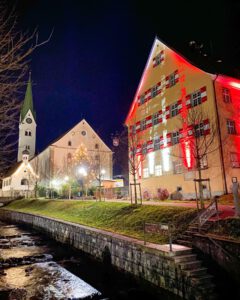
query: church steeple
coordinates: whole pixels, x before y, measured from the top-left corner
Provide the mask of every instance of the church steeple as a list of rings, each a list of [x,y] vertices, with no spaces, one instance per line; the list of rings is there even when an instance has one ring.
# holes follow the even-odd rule
[[[23,157],[23,152],[27,150],[29,154],[29,159],[30,159],[35,155],[36,133],[36,117],[35,112],[33,106],[32,85],[31,78],[31,73],[30,73],[24,100],[21,108],[20,115],[19,130],[18,153],[18,161],[21,161]]]
[[[24,120],[25,117],[29,110],[30,110],[34,118],[35,119],[36,119],[35,110],[34,112],[33,105],[32,87],[31,76],[31,72],[29,72],[29,77],[27,87],[23,104],[21,108],[20,117],[20,122]]]

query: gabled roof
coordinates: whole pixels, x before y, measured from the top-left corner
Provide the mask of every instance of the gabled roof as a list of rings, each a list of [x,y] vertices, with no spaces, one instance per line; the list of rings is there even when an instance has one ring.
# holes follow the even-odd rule
[[[56,143],[68,133],[74,129],[74,128],[82,123],[84,124],[85,123],[89,128],[90,126],[90,128],[97,137],[98,137],[108,150],[112,152],[112,151],[104,142],[99,136],[96,132],[89,124],[85,119],[82,119],[82,120],[71,128],[66,132],[59,137],[50,144],[51,145],[55,144]]]
[[[181,54],[177,53],[179,52],[177,51],[171,47],[170,47],[156,36],[153,43],[151,50],[148,57],[147,62],[144,68],[139,84],[129,111],[124,123],[125,124],[127,125],[128,121],[133,114],[136,110],[137,106],[137,98],[145,77],[145,75],[150,63],[151,63],[154,50],[158,42],[162,43],[163,45],[175,53],[175,54],[181,62],[201,71],[206,73],[208,73],[195,66],[196,65],[192,63]]]
[[[82,119],[81,121],[68,130],[62,134],[57,138],[55,139],[44,148],[41,152],[34,156],[31,160],[33,159],[40,154],[45,151],[48,147],[52,146],[56,143],[68,133],[73,130],[76,126],[82,122],[85,122],[99,138],[109,151],[109,152],[113,152],[112,151],[106,144],[99,136],[95,131],[89,124],[85,119]]]
[[[28,111],[30,110],[34,118],[36,118],[36,116],[35,112],[33,108],[33,101],[32,90],[31,73],[29,73],[29,78],[25,95],[24,101],[21,108],[20,117],[20,121],[24,120],[25,117]]]
[[[15,173],[15,172],[18,168],[23,162],[21,161],[19,162],[17,162],[13,165],[12,166],[6,173],[5,175],[4,173],[4,178],[9,177],[13,174]]]

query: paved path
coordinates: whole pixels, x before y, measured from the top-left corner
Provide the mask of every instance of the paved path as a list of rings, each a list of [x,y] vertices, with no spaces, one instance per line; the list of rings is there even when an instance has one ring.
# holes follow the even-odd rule
[[[160,202],[152,201],[143,201],[142,205],[147,205],[166,206],[187,207],[192,208],[196,208],[196,202],[194,201],[190,202],[186,202],[183,200],[182,202],[178,201],[179,202],[174,201],[168,202],[170,201],[163,202],[165,201],[158,201]],[[219,204],[218,207],[220,213],[219,216],[222,219],[234,216],[235,210],[233,205],[225,205]],[[113,199],[111,200],[107,199],[106,202],[114,202],[129,203],[129,201],[125,200],[117,200]],[[215,221],[216,217],[214,217],[210,219]]]

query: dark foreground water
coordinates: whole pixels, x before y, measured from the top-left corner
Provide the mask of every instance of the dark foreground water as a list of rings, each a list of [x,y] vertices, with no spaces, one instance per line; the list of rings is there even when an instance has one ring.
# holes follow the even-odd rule
[[[170,293],[152,286],[142,281],[138,281],[131,276],[122,273],[113,268],[106,262],[105,264],[94,260],[85,254],[64,245],[60,244],[37,232],[18,226],[0,223],[0,299],[19,300],[41,300],[70,299],[117,300],[133,300],[138,299],[155,300],[159,299],[163,300],[168,299],[174,300],[179,298]]]

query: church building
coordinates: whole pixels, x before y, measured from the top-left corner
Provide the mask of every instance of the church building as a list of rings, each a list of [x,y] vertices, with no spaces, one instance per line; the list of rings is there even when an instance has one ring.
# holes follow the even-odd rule
[[[87,182],[89,187],[94,186],[101,185],[104,180],[112,180],[112,151],[101,139],[98,135],[85,119],[82,120],[72,128],[65,133],[50,144],[40,153],[35,156],[36,134],[36,116],[33,104],[32,87],[31,76],[29,76],[25,97],[20,111],[19,132],[18,153],[17,162],[7,173],[3,179],[2,190],[1,192],[2,196],[16,196],[20,195],[31,196],[35,196],[37,187],[44,187],[47,191],[56,190],[60,191],[61,187],[68,180],[75,180]]]

